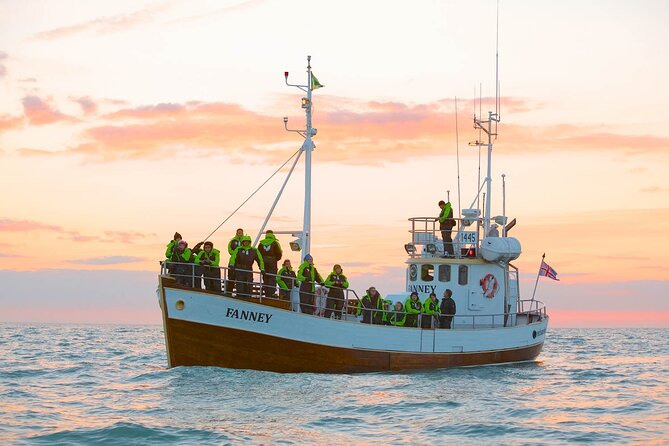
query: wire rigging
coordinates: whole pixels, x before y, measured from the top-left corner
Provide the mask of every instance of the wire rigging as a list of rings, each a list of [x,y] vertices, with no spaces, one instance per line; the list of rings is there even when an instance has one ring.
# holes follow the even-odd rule
[[[295,152],[273,173],[248,197],[220,224],[202,241],[206,241],[219,229],[240,209],[263,187],[282,169],[286,166],[290,160],[303,149],[299,149]]]

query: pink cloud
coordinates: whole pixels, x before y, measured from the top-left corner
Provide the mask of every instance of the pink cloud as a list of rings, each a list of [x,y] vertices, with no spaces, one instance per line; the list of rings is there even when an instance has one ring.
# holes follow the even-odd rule
[[[8,58],[8,54],[6,52],[0,51],[0,78],[6,76],[7,72],[6,66],[5,66],[3,61]]]
[[[74,118],[59,111],[54,106],[47,102],[36,96],[26,96],[23,100],[24,113],[30,124],[37,125],[44,125],[63,121],[70,122],[75,121]]]
[[[83,97],[72,99],[82,107],[82,112],[86,115],[90,115],[96,113],[98,108],[97,103],[87,96]]]
[[[169,2],[162,2],[131,13],[102,17],[72,25],[64,26],[55,28],[37,33],[32,36],[32,40],[53,40],[71,36],[77,34],[91,32],[101,34],[111,33],[128,30],[155,20],[157,14],[163,11],[169,7]]]
[[[101,116],[105,123],[86,128],[80,135],[80,142],[58,153],[77,154],[101,162],[123,159],[150,159],[186,149],[191,156],[209,156],[215,153],[225,153],[234,157],[242,152],[245,157],[270,162],[283,161],[287,155],[284,147],[276,148],[276,143],[291,141],[291,136],[283,131],[281,117],[257,113],[232,103],[191,101],[183,103],[162,103],[123,108]],[[322,96],[314,118],[319,131],[315,144],[326,146],[329,150],[319,152],[319,161],[367,165],[400,162],[417,157],[437,156],[443,153],[444,144],[455,144],[455,113],[453,101],[441,100],[423,104],[373,101],[367,102],[329,96]],[[501,137],[497,146],[506,154],[576,151],[643,151],[666,154],[669,147],[669,138],[649,135],[621,135],[602,132],[600,128],[570,125],[542,126],[525,126],[506,124],[500,126]],[[532,109],[536,106],[519,98],[502,98],[503,106],[519,109]],[[57,111],[40,104],[46,121],[55,114],[52,119],[58,119]],[[466,144],[472,133],[467,133],[468,123],[461,125],[461,144]],[[27,155],[53,154],[45,151],[25,149],[20,152]],[[463,108],[475,100],[465,100]],[[487,99],[493,106],[495,100]]]
[[[69,240],[77,242],[125,243],[130,244],[156,234],[149,235],[133,231],[114,231],[110,230],[104,231],[104,235],[88,235],[82,234],[77,231],[64,228],[58,225],[52,225],[34,221],[22,220],[17,220],[6,218],[0,218],[0,232],[15,232],[19,233],[23,232],[42,231],[57,233],[61,235],[59,239]]]

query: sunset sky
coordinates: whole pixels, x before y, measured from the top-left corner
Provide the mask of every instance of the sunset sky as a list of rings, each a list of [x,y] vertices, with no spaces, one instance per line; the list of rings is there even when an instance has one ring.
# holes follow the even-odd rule
[[[461,208],[469,207],[477,190],[478,149],[466,145],[477,138],[471,119],[482,95],[484,113],[495,104],[495,1],[197,1],[0,1],[0,300],[0,322],[160,323],[155,293],[158,262],[176,229],[192,246],[211,232],[302,144],[300,136],[284,131],[282,117],[288,115],[290,128],[304,125],[299,91],[285,86],[283,72],[290,71],[291,82],[305,82],[306,55],[311,55],[313,70],[325,87],[314,92],[314,125],[318,130],[313,169],[313,256],[324,275],[340,262],[358,292],[373,284],[384,294],[403,291],[409,217],[438,215],[437,202],[449,192],[457,210],[456,97],[460,156]],[[540,280],[537,298],[547,304],[554,327],[669,327],[669,82],[669,3],[664,1],[500,1],[499,37],[502,119],[493,159],[493,214],[501,214],[501,173],[507,174],[507,214],[519,222],[511,234],[521,240],[524,254],[514,263],[522,270],[521,297],[530,298],[542,252],[562,281]],[[211,238],[221,251],[238,226],[254,238],[285,174],[276,177]],[[302,218],[303,169],[297,170],[268,227],[277,230],[297,229]],[[280,237],[286,251],[290,238]]]

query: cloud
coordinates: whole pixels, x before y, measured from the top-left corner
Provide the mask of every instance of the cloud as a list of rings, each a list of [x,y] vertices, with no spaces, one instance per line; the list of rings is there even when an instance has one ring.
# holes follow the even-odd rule
[[[90,115],[96,113],[98,108],[97,103],[93,101],[90,97],[86,96],[78,98],[73,98],[72,100],[80,105],[82,109],[83,114]]]
[[[24,114],[30,124],[35,125],[41,125],[50,124],[63,121],[68,122],[76,121],[76,119],[59,111],[51,104],[36,96],[29,95],[29,96],[24,97],[23,102]]]
[[[6,52],[0,51],[0,78],[5,77],[7,73],[7,71],[6,66],[5,66],[3,61],[8,58],[8,54]]]
[[[105,256],[103,257],[71,260],[68,262],[81,265],[111,265],[131,263],[143,261],[143,259],[139,257],[129,256]]]
[[[37,33],[31,36],[31,40],[52,40],[59,39],[82,33],[90,33],[105,34],[125,31],[155,20],[155,16],[169,7],[169,2],[162,2],[131,13],[102,17],[72,25],[59,27]]]
[[[0,132],[17,128],[21,127],[24,123],[24,117],[20,116],[0,115]]]
[[[37,231],[57,233],[61,235],[61,239],[71,240],[77,242],[81,242],[122,243],[131,244],[156,234],[145,234],[133,231],[112,231],[110,230],[104,231],[104,235],[85,235],[74,230],[70,230],[58,225],[47,224],[35,221],[8,219],[10,218],[0,218],[0,232],[16,232],[16,233]]]
[[[669,191],[669,187],[650,186],[652,187],[648,187],[642,188],[641,187],[640,192],[650,193],[667,192]]]
[[[247,0],[241,2],[205,13],[171,20],[166,23],[173,24],[180,24],[198,21],[203,19],[216,20],[216,17],[220,15],[227,15],[234,12],[247,10],[255,7],[265,2],[265,0]]]
[[[280,117],[254,112],[232,103],[191,101],[183,103],[163,103],[126,107],[104,114],[96,124],[83,130],[75,144],[55,154],[77,154],[99,162],[107,162],[122,159],[155,159],[179,152],[194,156],[205,157],[220,153],[226,154],[234,160],[243,157],[245,161],[269,162],[274,163],[284,161],[290,148],[296,147],[295,140],[283,130]],[[320,97],[314,117],[319,132],[315,140],[319,150],[319,162],[334,162],[365,165],[403,162],[413,158],[443,155],[444,145],[454,145],[456,133],[454,101],[445,99],[423,104],[374,101],[367,102],[324,95]],[[622,135],[602,132],[600,128],[574,125],[528,126],[506,124],[499,127],[502,135],[497,146],[504,154],[553,153],[559,151],[622,151],[628,153],[644,152],[664,154],[669,153],[669,138],[650,135]],[[520,110],[534,109],[538,106],[518,98],[502,98],[503,106]],[[51,155],[55,153],[32,149],[21,149],[23,155]],[[464,145],[468,141],[466,125],[462,123],[460,143]],[[43,114],[47,119],[58,112],[47,108]]]

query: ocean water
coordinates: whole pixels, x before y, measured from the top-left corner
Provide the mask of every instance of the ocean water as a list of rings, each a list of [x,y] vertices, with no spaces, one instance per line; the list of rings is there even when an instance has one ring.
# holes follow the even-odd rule
[[[125,444],[485,444],[669,444],[669,329],[551,329],[541,356],[534,363],[440,370],[428,372],[339,375],[283,374],[201,367],[167,369],[161,326],[93,326],[0,324],[0,444],[52,445]]]

